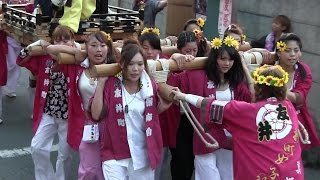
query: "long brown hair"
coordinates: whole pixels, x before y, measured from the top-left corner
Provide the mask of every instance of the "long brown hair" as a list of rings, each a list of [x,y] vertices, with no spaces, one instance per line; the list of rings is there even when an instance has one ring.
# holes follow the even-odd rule
[[[142,55],[144,63],[146,73],[147,71],[148,73],[147,59],[143,52],[143,50],[140,45],[138,41],[134,40],[126,40],[124,43],[123,47],[121,51],[120,65],[121,64],[123,64],[123,69],[122,69],[124,76],[126,73],[126,71],[129,64],[132,59],[135,55],[139,53]]]

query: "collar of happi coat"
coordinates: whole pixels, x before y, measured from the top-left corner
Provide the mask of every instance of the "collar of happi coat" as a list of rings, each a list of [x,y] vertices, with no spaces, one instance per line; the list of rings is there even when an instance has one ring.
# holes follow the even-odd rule
[[[216,99],[216,88],[217,88],[213,81],[208,79],[207,76],[205,76],[204,81],[205,83],[206,81],[206,84],[204,88],[204,94],[203,96],[211,98]],[[231,91],[231,99],[234,99],[234,92],[229,86],[229,90]]]
[[[151,136],[153,134],[152,131],[152,124],[156,123],[157,122],[152,120],[157,117],[156,116],[156,102],[153,91],[151,80],[146,72],[144,72],[140,79],[141,83],[143,84],[140,91],[142,97],[145,98],[145,109],[144,113],[145,125],[145,132],[147,137]],[[115,76],[116,78],[114,82],[113,91],[110,91],[110,96],[115,98],[111,98],[110,104],[114,104],[115,106],[115,111],[109,111],[109,117],[113,117],[116,121],[117,124],[120,129],[120,133],[125,134],[126,132],[126,128],[123,128],[126,126],[125,119],[125,114],[123,105],[122,100],[121,83],[123,78],[122,73],[122,71]],[[148,137],[146,142],[150,141]]]

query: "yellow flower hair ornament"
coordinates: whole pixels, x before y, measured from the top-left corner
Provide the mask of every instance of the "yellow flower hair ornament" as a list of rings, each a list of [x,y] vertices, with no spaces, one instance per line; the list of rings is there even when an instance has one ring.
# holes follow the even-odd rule
[[[205,21],[203,18],[199,17],[197,20],[197,25],[202,28],[204,27]]]
[[[288,73],[283,70],[281,66],[277,65],[276,66],[277,69],[282,72],[283,76],[284,77],[278,78],[280,77],[275,77],[270,75],[266,76],[260,74],[262,70],[269,66],[267,65],[265,65],[261,67],[256,69],[253,73],[253,77],[255,85],[256,84],[260,84],[260,85],[264,84],[268,86],[281,87],[282,87],[287,83],[289,78],[288,77]]]
[[[195,30],[192,31],[195,33],[195,36],[198,41],[201,41],[203,38],[203,31],[195,29]]]
[[[223,43],[221,39],[216,37],[217,38],[214,38],[211,42],[211,48],[215,49],[219,49],[222,45],[222,43]]]
[[[287,47],[286,43],[282,41],[280,41],[276,43],[276,48],[281,52],[285,51]]]
[[[110,34],[103,31],[101,31],[104,36],[105,36],[107,40],[112,42],[112,39]]]
[[[234,47],[236,49],[240,48],[239,47],[239,42],[235,40],[232,36],[228,36],[224,38],[223,43],[228,46],[230,47]]]
[[[216,49],[218,49],[224,44],[229,47],[234,47],[232,48],[238,49],[239,47],[239,42],[234,39],[233,37],[229,36],[225,37],[222,41],[222,39],[218,38],[217,37],[212,40],[211,43],[211,48]]]
[[[246,39],[246,35],[242,34],[241,38],[242,36],[242,41],[245,41]]]
[[[150,28],[146,27],[142,30],[141,35],[142,35],[146,33],[153,33],[157,35],[158,36],[160,36],[160,30],[157,28]]]

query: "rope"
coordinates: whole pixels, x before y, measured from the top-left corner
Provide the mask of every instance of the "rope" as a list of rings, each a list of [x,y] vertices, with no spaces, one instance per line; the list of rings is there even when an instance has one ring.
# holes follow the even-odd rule
[[[179,101],[181,107],[196,132],[199,136],[202,142],[209,148],[213,148],[218,149],[219,147],[219,143],[208,133],[206,133],[205,132],[203,128],[194,115],[191,110],[188,104],[181,101]],[[168,61],[164,59],[160,59],[156,60],[159,61],[162,67],[162,70],[160,71],[156,71],[156,61],[150,60],[148,60],[148,65],[150,73],[152,74],[154,78],[157,83],[164,83],[167,81],[168,73],[170,72],[169,69],[169,61]],[[200,131],[204,132],[205,134],[213,143],[208,142],[203,136]],[[191,114],[191,118],[190,116]],[[198,128],[199,126],[199,130]]]
[[[188,104],[184,102],[184,103],[180,100],[179,102],[181,107],[191,124],[198,135],[203,143],[209,148],[213,148],[217,149],[219,148],[219,144],[215,138],[210,135],[210,134],[205,132],[203,128],[194,115],[190,108]],[[203,136],[200,131],[200,130],[205,133],[205,134],[213,143],[208,142]],[[191,114],[191,118],[190,116]],[[198,128],[199,126],[199,130]]]
[[[303,124],[299,121],[298,120],[299,126],[301,128],[305,138],[303,140],[303,137],[300,131],[300,130],[299,128],[298,131],[299,137],[302,144],[311,144],[310,140],[309,139],[309,135]]]
[[[211,148],[215,148],[215,149],[219,148],[219,143],[208,133],[204,133],[206,134],[208,138],[212,140],[213,144],[208,142],[203,136],[200,131],[204,132],[204,130],[200,123],[199,123],[194,115],[191,110],[188,104],[184,102],[184,103],[180,100],[179,102],[182,109],[193,127],[196,132],[199,136],[202,142],[205,143],[206,147]],[[302,132],[298,129],[299,138],[302,144],[311,144],[310,140],[309,139],[309,135],[306,129],[303,124],[299,121],[298,121],[300,129],[301,128]],[[304,139],[302,135],[303,132],[304,136],[305,137]],[[197,127],[198,125],[199,129]],[[191,114],[191,118],[190,116]]]

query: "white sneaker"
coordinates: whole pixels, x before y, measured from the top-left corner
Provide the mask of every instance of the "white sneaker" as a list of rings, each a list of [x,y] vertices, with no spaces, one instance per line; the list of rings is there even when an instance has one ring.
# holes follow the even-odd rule
[[[1,123],[2,125],[3,121],[0,117],[0,125]]]
[[[5,95],[11,98],[13,98],[17,96],[16,93],[12,92],[8,93]]]

